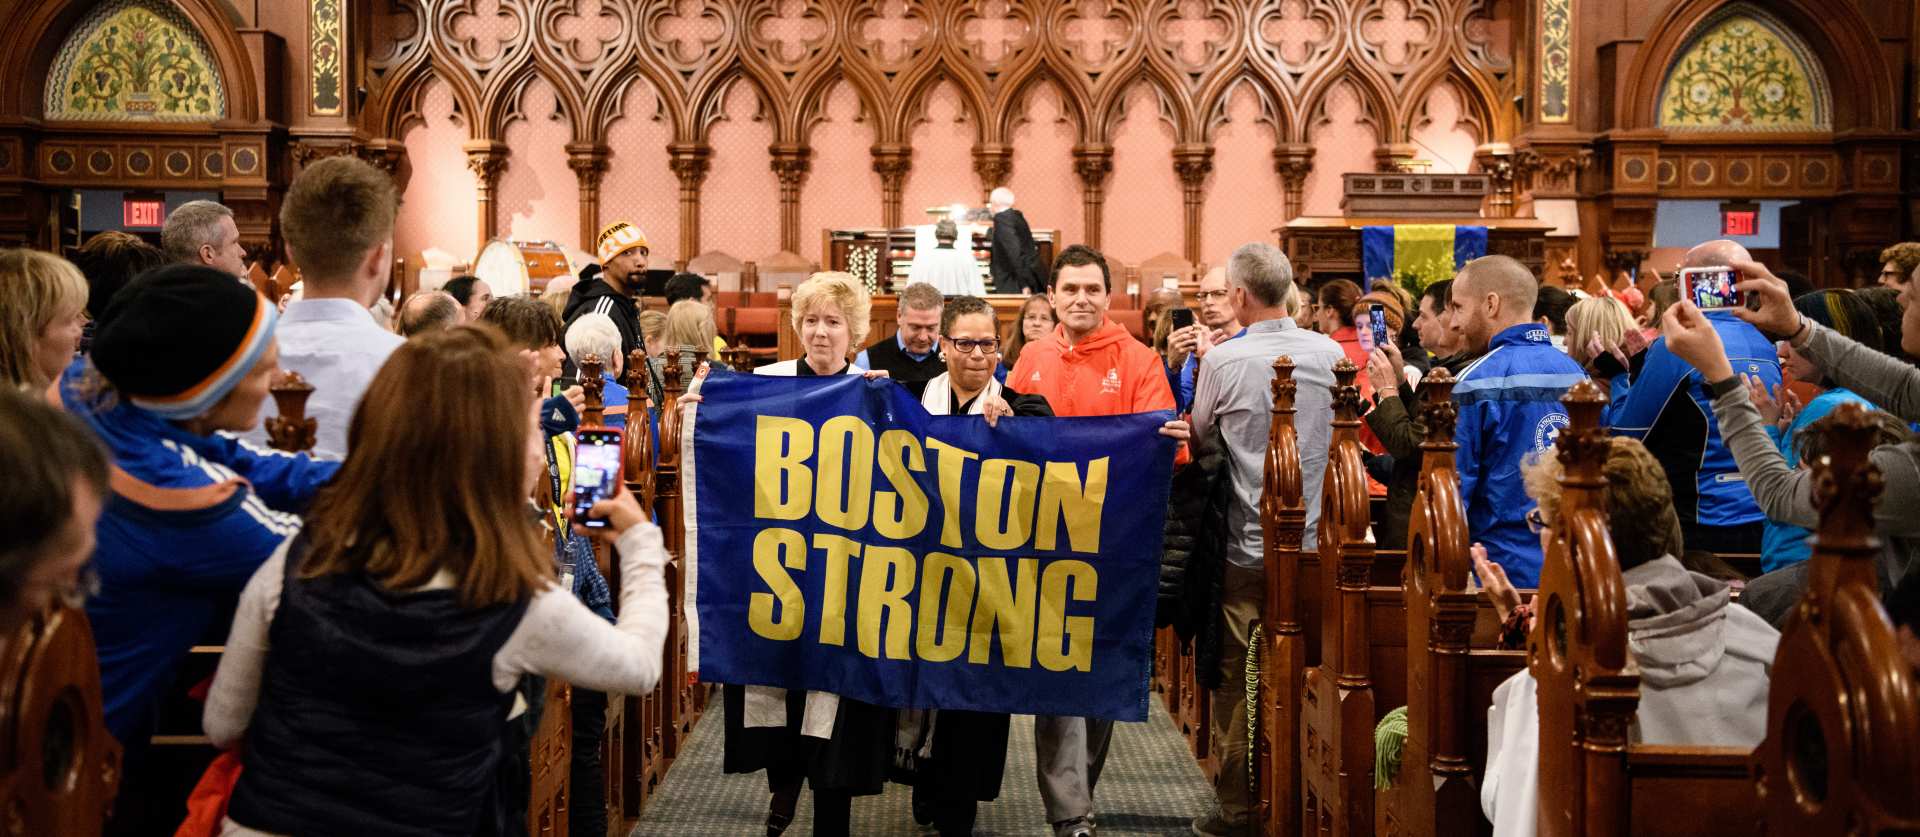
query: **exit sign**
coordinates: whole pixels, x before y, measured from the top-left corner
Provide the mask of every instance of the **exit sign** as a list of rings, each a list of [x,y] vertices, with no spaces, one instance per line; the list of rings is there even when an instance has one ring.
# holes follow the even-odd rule
[[[1758,218],[1759,206],[1750,202],[1730,203],[1721,204],[1721,234],[1725,236],[1753,236],[1759,234]]]
[[[131,228],[145,227],[150,228],[159,227],[163,224],[166,212],[164,198],[142,198],[128,197],[123,200],[123,226]]]

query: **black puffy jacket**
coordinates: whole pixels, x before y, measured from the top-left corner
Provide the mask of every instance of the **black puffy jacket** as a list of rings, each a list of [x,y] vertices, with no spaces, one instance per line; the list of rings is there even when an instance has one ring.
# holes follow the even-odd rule
[[[1182,641],[1193,640],[1197,660],[1217,660],[1224,634],[1223,589],[1228,526],[1227,517],[1228,504],[1234,502],[1224,443],[1216,432],[1206,445],[1196,447],[1197,457],[1174,475],[1166,521],[1156,611],[1156,627],[1172,626]],[[1219,667],[1209,664],[1195,667],[1200,684],[1210,689],[1221,686]]]

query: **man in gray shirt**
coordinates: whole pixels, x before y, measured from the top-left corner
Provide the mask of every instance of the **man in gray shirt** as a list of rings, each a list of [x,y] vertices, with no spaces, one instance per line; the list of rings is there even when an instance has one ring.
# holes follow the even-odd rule
[[[1211,737],[1220,765],[1245,764],[1248,748],[1244,690],[1230,685],[1241,681],[1251,622],[1261,618],[1265,592],[1260,505],[1272,407],[1273,360],[1287,354],[1295,365],[1297,427],[1306,514],[1303,548],[1313,550],[1332,422],[1333,365],[1345,356],[1340,346],[1327,336],[1295,326],[1285,307],[1293,291],[1293,270],[1286,256],[1270,244],[1254,243],[1236,249],[1227,267],[1228,298],[1237,321],[1248,324],[1239,335],[1207,350],[1200,360],[1191,416],[1196,445],[1225,444],[1233,498],[1226,515],[1228,531],[1222,598],[1226,624],[1218,662],[1230,686],[1212,692]],[[1214,783],[1220,810],[1192,824],[1196,835],[1239,834],[1246,830],[1253,803],[1245,769],[1222,769]]]

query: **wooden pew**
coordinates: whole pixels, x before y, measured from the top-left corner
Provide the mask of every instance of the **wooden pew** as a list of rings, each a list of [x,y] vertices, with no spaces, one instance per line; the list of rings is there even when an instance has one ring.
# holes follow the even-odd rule
[[[10,636],[0,654],[0,805],[7,834],[99,836],[118,787],[121,765],[121,748],[104,726],[97,654],[84,611],[60,606],[38,615]]]
[[[1545,555],[1535,625],[1529,637],[1528,664],[1539,686],[1539,833],[1548,836],[1614,837],[1665,833],[1750,835],[1758,823],[1748,751],[1742,748],[1645,745],[1631,742],[1629,732],[1638,706],[1640,676],[1628,648],[1626,586],[1614,552],[1602,493],[1606,484],[1602,471],[1611,439],[1598,417],[1608,398],[1596,384],[1582,380],[1563,399],[1572,422],[1558,437],[1558,455],[1564,467],[1560,508],[1551,544]]]
[[[1470,536],[1454,458],[1457,409],[1450,396],[1455,379],[1443,369],[1435,369],[1421,385],[1422,415],[1427,433],[1422,445],[1422,466],[1410,519],[1405,567],[1405,692],[1408,697],[1407,736],[1394,785],[1376,794],[1376,832],[1403,835],[1459,835],[1488,830],[1480,809],[1477,781],[1484,769],[1487,710],[1494,687],[1525,666],[1524,652],[1496,650],[1498,623],[1487,600],[1470,585]]]
[[[1295,365],[1288,355],[1275,358],[1268,450],[1264,461],[1261,511],[1266,577],[1257,735],[1251,743],[1258,771],[1256,815],[1266,836],[1301,834],[1300,696],[1305,669],[1318,662],[1317,631],[1309,635],[1308,625],[1317,625],[1318,556],[1301,552],[1306,514],[1297,434],[1294,426],[1297,385],[1293,378]]]
[[[1822,520],[1814,543],[1808,589],[1789,618],[1773,665],[1766,738],[1754,754],[1752,767],[1767,834],[1920,834],[1920,684],[1900,653],[1894,631],[1880,605],[1873,562],[1881,548],[1873,532],[1872,508],[1881,488],[1880,477],[1868,458],[1875,426],[1866,413],[1852,404],[1836,409],[1838,428],[1830,432],[1827,458],[1813,465]]]
[[[1365,471],[1360,458],[1358,367],[1344,358],[1335,365],[1333,432],[1321,502],[1317,544],[1322,563],[1334,571],[1321,573],[1321,595],[1327,606],[1322,621],[1320,665],[1305,670],[1301,699],[1302,833],[1337,835],[1366,835],[1373,829],[1373,729],[1377,716],[1369,661],[1367,595],[1375,548],[1367,538],[1368,502]]]
[[[623,699],[627,719],[620,744],[623,768],[618,774],[621,787],[621,819],[629,824],[637,820],[647,798],[664,774],[663,758],[665,734],[663,715],[665,679],[653,692],[643,696],[628,696]],[[650,427],[650,404],[645,380],[648,357],[642,349],[635,349],[626,356],[623,381],[629,392],[629,408],[623,455],[625,484],[644,509],[655,506],[653,474],[654,450]],[[608,578],[617,595],[621,581],[617,562],[613,562]]]

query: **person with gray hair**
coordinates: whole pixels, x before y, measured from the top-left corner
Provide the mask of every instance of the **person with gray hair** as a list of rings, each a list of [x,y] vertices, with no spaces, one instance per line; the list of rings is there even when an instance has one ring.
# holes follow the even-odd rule
[[[1570,421],[1559,402],[1567,390],[1587,377],[1580,365],[1552,345],[1549,332],[1532,318],[1538,282],[1526,267],[1511,257],[1495,255],[1466,262],[1455,277],[1448,304],[1453,330],[1464,339],[1465,349],[1482,355],[1460,373],[1452,395],[1458,406],[1456,440],[1462,498],[1472,539],[1482,545],[1516,588],[1537,588],[1542,559],[1535,500],[1525,493],[1521,473],[1527,461],[1550,447]]]
[[[986,292],[978,263],[972,254],[970,240],[967,247],[955,247],[959,235],[956,223],[950,219],[942,219],[934,226],[935,248],[917,251],[911,263],[909,273],[909,285],[923,283],[930,285],[946,296],[979,296]]]
[[[580,361],[589,356],[598,357],[602,362],[602,400],[605,411],[605,422],[608,427],[625,428],[629,404],[629,392],[618,380],[624,366],[624,359],[621,352],[623,337],[613,319],[605,313],[588,312],[578,316],[566,328],[563,340],[565,351],[574,368],[578,369]]]
[[[1020,211],[1013,208],[1015,197],[1011,190],[1003,186],[991,190],[988,207],[992,214],[992,228],[989,266],[995,294],[1031,294],[1044,292],[1046,285],[1038,266],[1039,250],[1026,219]]]
[[[1211,687],[1211,744],[1220,765],[1246,764],[1249,746],[1244,689],[1239,687],[1249,646],[1250,624],[1261,619],[1265,590],[1260,503],[1272,405],[1273,360],[1283,354],[1293,359],[1303,492],[1306,505],[1304,549],[1314,550],[1321,489],[1331,436],[1333,368],[1345,353],[1330,337],[1299,327],[1287,312],[1294,286],[1292,265],[1280,249],[1265,243],[1249,243],[1234,251],[1225,270],[1227,301],[1235,321],[1247,325],[1240,336],[1213,346],[1200,359],[1191,417],[1198,461],[1221,460],[1232,488],[1225,515],[1223,574],[1208,612],[1224,622],[1218,632],[1200,631],[1201,636],[1218,636],[1218,649],[1196,648],[1196,657],[1207,661],[1201,676]],[[1245,834],[1255,802],[1246,770],[1222,769],[1213,781],[1218,809],[1192,822],[1195,835]],[[1187,514],[1196,528],[1215,515]]]
[[[169,213],[162,229],[162,245],[168,256],[175,262],[209,266],[241,278],[246,274],[245,255],[231,208],[210,200],[195,200],[183,204]]]
[[[943,295],[933,285],[917,282],[905,286],[898,295],[897,332],[892,338],[879,341],[859,353],[854,363],[864,369],[886,371],[892,379],[904,385],[929,380],[947,371],[945,362],[937,348],[944,301]]]
[[[426,332],[439,330],[463,324],[466,320],[464,311],[455,298],[441,290],[422,290],[414,293],[403,300],[395,318],[396,332],[404,337],[412,337]]]

